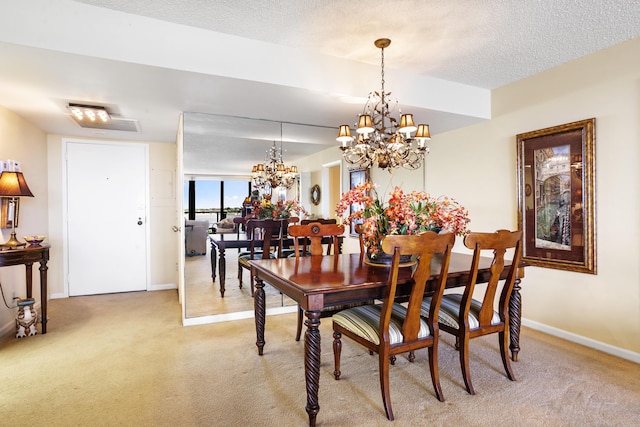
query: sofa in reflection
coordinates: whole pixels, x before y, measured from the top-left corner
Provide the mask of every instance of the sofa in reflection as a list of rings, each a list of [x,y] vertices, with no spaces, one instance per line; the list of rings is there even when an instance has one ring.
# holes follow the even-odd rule
[[[185,220],[185,253],[187,256],[204,255],[206,254],[206,249],[209,225],[209,220]]]

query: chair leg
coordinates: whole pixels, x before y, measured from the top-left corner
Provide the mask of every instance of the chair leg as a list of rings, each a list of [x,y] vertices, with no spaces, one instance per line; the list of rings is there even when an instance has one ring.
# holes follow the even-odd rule
[[[430,371],[432,382],[436,395],[437,399],[442,402],[445,400],[443,394],[441,387],[439,375],[438,354],[438,344],[436,339],[433,345],[428,348],[428,355]]]
[[[411,363],[415,361],[415,353],[414,351],[410,351],[409,354],[408,359],[410,363],[411,361]]]
[[[508,352],[508,336],[505,331],[501,331],[498,335],[499,335],[499,340],[501,355],[504,367],[508,377],[512,381],[516,380],[511,367]]]
[[[334,338],[333,344],[334,362],[334,379],[339,380],[341,375],[340,366],[340,359],[342,346],[341,339],[341,333],[334,330],[333,336]]]
[[[460,346],[459,351],[460,361],[462,372],[463,377],[466,388],[469,394],[474,395],[475,393],[471,380],[470,376],[469,363],[469,338],[466,334],[465,336],[459,338]]]
[[[303,310],[299,305],[298,308],[298,319],[296,335],[295,341],[300,341],[302,329],[304,314]]]
[[[381,349],[379,353],[379,365],[380,383],[383,403],[387,418],[391,421],[395,420],[394,419],[390,397],[389,378],[389,361],[390,357],[388,353],[388,349],[386,350]]]
[[[242,269],[243,269],[241,265],[239,263],[238,265],[238,275],[239,287],[241,290],[243,286],[242,277]]]

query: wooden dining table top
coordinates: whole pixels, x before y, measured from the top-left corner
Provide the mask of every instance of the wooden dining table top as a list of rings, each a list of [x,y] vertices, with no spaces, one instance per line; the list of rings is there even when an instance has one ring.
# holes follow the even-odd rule
[[[379,298],[383,296],[383,287],[387,282],[389,271],[388,266],[377,266],[369,264],[360,254],[339,254],[337,255],[311,256],[296,258],[267,259],[251,260],[250,264],[259,271],[264,280],[298,302],[304,310],[321,310],[323,306],[329,306],[336,303],[347,303],[372,298]],[[472,258],[471,254],[452,253],[448,271],[447,288],[465,286]],[[441,256],[434,256],[431,266],[431,275],[427,283],[426,292],[432,290],[441,268]],[[483,258],[480,265],[479,282],[482,282],[482,274],[488,274],[488,269],[491,265],[492,258]],[[411,266],[400,269],[399,282],[410,278]],[[307,300],[314,295],[322,295],[322,307]]]

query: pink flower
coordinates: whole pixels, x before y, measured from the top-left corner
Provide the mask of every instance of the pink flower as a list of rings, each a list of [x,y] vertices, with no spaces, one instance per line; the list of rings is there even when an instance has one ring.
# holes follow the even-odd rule
[[[467,210],[454,199],[446,196],[438,198],[431,197],[428,193],[414,191],[405,195],[402,189],[396,186],[390,193],[390,198],[386,207],[378,198],[374,186],[370,181],[356,186],[348,192],[343,194],[336,208],[337,215],[343,218],[345,222],[362,222],[364,240],[369,252],[375,254],[379,249],[378,245],[383,236],[393,234],[418,234],[429,230],[434,231],[445,230],[453,232],[458,235],[464,235],[468,232],[467,225],[470,221]],[[345,217],[352,204],[356,209]]]

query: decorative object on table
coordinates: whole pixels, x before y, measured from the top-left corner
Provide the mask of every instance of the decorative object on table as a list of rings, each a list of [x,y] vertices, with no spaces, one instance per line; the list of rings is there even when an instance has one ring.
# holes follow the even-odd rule
[[[379,199],[373,183],[368,181],[357,185],[348,192],[343,194],[336,208],[336,214],[342,218],[352,204],[363,206],[361,210],[354,211],[342,220],[352,222],[362,220],[363,243],[367,248],[367,257],[372,262],[385,262],[380,246],[382,239],[387,235],[404,235],[419,234],[425,231],[437,231],[446,230],[462,236],[468,232],[467,225],[470,221],[467,210],[455,199],[445,196],[437,198],[431,196],[427,193],[414,191],[410,193],[405,193],[398,186],[391,192],[387,205]]]
[[[267,151],[267,155],[264,162],[253,166],[252,171],[252,184],[254,188],[262,190],[266,193],[271,193],[271,190],[279,187],[288,189],[292,187],[298,176],[297,166],[286,167],[283,160],[282,135],[282,121],[280,124],[280,149],[276,145],[274,140],[272,147]]]
[[[30,245],[28,246],[40,246],[43,241],[48,237],[46,236],[39,235],[35,235],[33,236],[25,236],[23,237],[25,241]]]
[[[311,202],[316,206],[320,204],[321,196],[321,192],[320,187],[317,183],[311,188],[310,192],[311,198]]]
[[[37,319],[37,314],[33,306],[36,300],[32,298],[27,298],[25,299],[19,299],[17,303],[18,307],[18,314],[16,318],[16,338],[22,338],[28,336],[37,335],[36,323]]]
[[[270,195],[265,195],[261,203],[255,205],[252,215],[254,218],[263,219],[283,219],[303,215],[309,215],[305,208],[295,200],[282,201],[282,200],[272,203]]]
[[[7,220],[11,220],[11,226],[12,230],[8,241],[0,245],[1,248],[14,248],[27,245],[17,240],[15,230],[17,219],[17,204],[18,197],[34,197],[28,186],[21,172],[9,171],[3,171],[0,175],[0,196],[9,198],[9,203],[5,224],[8,224]],[[3,218],[4,216],[4,208],[3,210]]]
[[[399,121],[391,115],[398,106],[398,100],[391,100],[391,92],[385,92],[384,65],[384,51],[391,43],[390,39],[383,38],[375,41],[375,46],[381,50],[381,91],[371,91],[362,112],[359,116],[356,128],[357,137],[352,137],[349,125],[339,125],[337,141],[342,143],[341,148],[345,161],[360,169],[376,166],[382,169],[388,169],[390,173],[399,166],[413,171],[421,166],[425,155],[429,150],[425,142],[430,139],[429,125],[425,124],[414,125],[413,114],[404,114],[397,108],[401,115]],[[413,141],[417,141],[414,148]],[[414,131],[415,135],[411,136]]]
[[[523,261],[531,265],[587,273],[596,274],[595,198],[595,118],[584,120],[517,135],[518,203],[518,228],[524,232]]]

